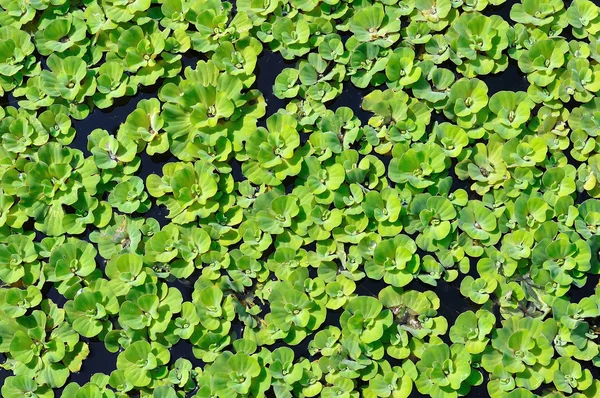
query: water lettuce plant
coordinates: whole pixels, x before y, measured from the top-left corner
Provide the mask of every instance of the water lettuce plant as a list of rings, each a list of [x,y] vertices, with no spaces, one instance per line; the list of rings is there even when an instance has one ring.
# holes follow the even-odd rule
[[[205,398],[388,397],[600,398],[600,6],[594,0],[159,0],[0,0],[0,395],[9,398]]]

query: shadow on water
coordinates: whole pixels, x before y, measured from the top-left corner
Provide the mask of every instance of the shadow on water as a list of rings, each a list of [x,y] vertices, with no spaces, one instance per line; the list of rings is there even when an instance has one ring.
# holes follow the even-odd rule
[[[205,363],[201,360],[195,357],[193,353],[193,345],[188,341],[184,340],[180,340],[177,344],[173,345],[169,350],[171,354],[172,363],[179,358],[184,358],[190,361],[194,367],[204,367]]]
[[[13,375],[12,371],[6,370],[0,367],[0,385],[3,385],[6,378]],[[5,355],[0,353],[0,364],[4,363],[6,361],[6,357]]]
[[[357,87],[349,81],[345,81],[344,84],[344,88],[342,92],[328,107],[330,109],[335,111],[337,109],[341,107],[347,107],[351,109],[364,126],[368,121],[372,115],[370,112],[363,110],[361,106],[364,97],[373,90],[361,89]]]
[[[489,89],[488,94],[490,97],[494,94],[500,91],[527,91],[529,84],[526,77],[520,70],[516,61],[510,59],[508,67],[505,71],[495,74],[486,75],[484,79],[481,79],[485,82]]]
[[[230,163],[231,169],[231,174],[236,182],[241,182],[247,179],[244,175],[243,176],[241,165],[239,161],[234,158],[235,159],[232,159]]]
[[[58,307],[62,308],[66,304],[67,300],[63,295],[59,293],[55,286],[52,284],[46,284],[46,286],[44,286],[43,294],[44,298],[47,298],[54,302]]]
[[[90,381],[90,377],[96,373],[102,373],[108,375],[114,370],[116,370],[116,364],[118,353],[112,353],[107,350],[103,341],[87,341],[90,350],[90,354],[87,360],[84,360],[81,370],[76,373],[72,373],[68,382],[77,382],[80,386]],[[89,360],[93,356],[94,360]]]
[[[361,296],[368,296],[377,297],[380,291],[388,285],[382,281],[378,281],[368,278],[364,278],[357,282],[356,285],[355,293]]]
[[[199,273],[191,275],[188,279],[179,279],[167,280],[165,281],[169,287],[177,288],[182,295],[183,301],[192,301],[192,294],[194,290],[194,284],[192,281],[196,280],[199,276]]]
[[[18,107],[17,101],[14,96],[12,90],[11,92],[5,93],[5,95],[1,97],[0,98],[0,106],[4,107],[11,106]]]
[[[145,181],[150,174],[154,174],[162,176],[162,167],[168,163],[178,161],[172,154],[168,152],[164,154],[149,155],[145,150],[137,155],[141,160],[141,164],[136,174]]]
[[[152,205],[150,209],[145,213],[139,215],[144,218],[152,218],[156,219],[162,229],[165,225],[168,225],[169,221],[167,217],[168,213],[168,209],[163,205],[157,205],[155,200],[153,197],[152,201]]]
[[[265,126],[266,118],[277,112],[278,109],[285,108],[287,102],[275,96],[273,92],[273,87],[276,77],[286,68],[292,68],[296,66],[296,61],[288,61],[283,58],[280,53],[271,51],[265,48],[258,59],[255,71],[256,75],[256,81],[254,87],[261,91],[267,104],[266,115],[259,122],[259,126]]]
[[[597,275],[588,275],[586,283],[583,287],[579,288],[572,286],[568,294],[572,303],[580,302],[584,298],[589,297],[595,293],[596,286],[600,284],[600,277]]]
[[[106,109],[101,109],[95,108],[88,117],[82,120],[77,120],[73,119],[72,124],[77,132],[75,139],[70,146],[82,150],[86,157],[91,155],[87,148],[88,137],[91,132],[96,129],[103,129],[112,134],[116,132],[119,127],[126,119],[128,115],[136,109],[138,103],[143,99],[147,99],[156,97],[162,81],[152,86],[144,87],[140,87],[138,93],[131,97],[122,97],[115,101],[114,105]]]
[[[483,15],[490,16],[494,15],[502,17],[506,21],[513,26],[515,22],[510,19],[510,10],[514,4],[520,3],[520,0],[506,0],[505,2],[497,6],[491,5],[486,6],[482,13]]]

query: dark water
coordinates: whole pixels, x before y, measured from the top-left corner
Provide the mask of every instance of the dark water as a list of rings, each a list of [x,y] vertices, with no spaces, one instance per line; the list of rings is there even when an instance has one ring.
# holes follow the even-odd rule
[[[91,376],[97,373],[103,373],[109,375],[112,371],[116,370],[116,364],[118,353],[111,353],[107,351],[103,342],[101,341],[88,341],[90,352],[88,359],[83,361],[83,364],[80,372],[72,374],[68,382],[76,382],[80,385],[83,385],[88,382]]]
[[[482,79],[488,87],[488,94],[490,97],[494,94],[500,91],[521,91],[526,92],[529,86],[529,83],[524,75],[518,67],[517,62],[511,59],[508,68],[504,71],[494,75],[489,75]]]
[[[267,109],[265,117],[258,123],[262,126],[267,118],[278,111],[278,109],[285,108],[287,102],[275,96],[272,88],[276,78],[285,68],[293,68],[297,65],[295,61],[284,60],[279,53],[271,52],[265,47],[258,60],[255,71],[256,77],[256,81],[253,88],[259,89],[262,93],[267,104]]]
[[[112,107],[105,109],[95,109],[83,120],[73,120],[72,124],[77,132],[74,142],[69,146],[82,150],[86,156],[92,155],[87,149],[87,136],[94,130],[99,128],[107,130],[110,134],[116,132],[121,123],[123,123],[129,114],[135,110],[138,103],[143,99],[149,99],[157,96],[161,84],[156,84],[152,86],[140,88],[137,94],[131,97],[122,97],[116,100]]]
[[[362,89],[358,88],[349,82],[345,82],[343,92],[327,107],[334,111],[341,107],[347,107],[351,109],[356,117],[361,121],[363,125],[368,123],[368,120],[372,114],[362,109],[361,105],[364,97],[370,93],[374,89]]]

